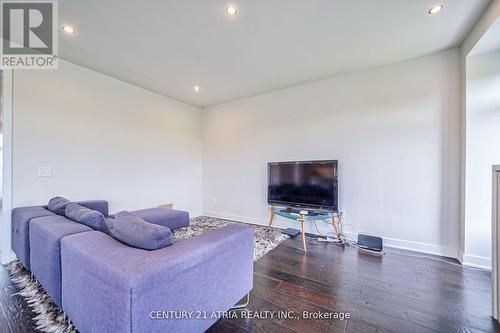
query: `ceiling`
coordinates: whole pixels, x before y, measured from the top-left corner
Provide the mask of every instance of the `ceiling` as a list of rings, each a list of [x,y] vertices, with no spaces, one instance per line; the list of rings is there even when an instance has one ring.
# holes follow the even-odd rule
[[[237,8],[238,15],[231,17],[225,14],[228,0],[151,0],[145,1],[123,0],[65,0],[59,2],[59,24],[73,25],[78,32],[74,35],[61,32],[59,45],[61,58],[172,98],[200,107],[206,107],[283,88],[345,72],[401,61],[459,45],[473,24],[488,4],[490,0],[437,0],[445,6],[442,13],[431,16],[426,13],[436,0],[233,0],[229,3]],[[194,91],[195,84],[201,88],[199,92]]]

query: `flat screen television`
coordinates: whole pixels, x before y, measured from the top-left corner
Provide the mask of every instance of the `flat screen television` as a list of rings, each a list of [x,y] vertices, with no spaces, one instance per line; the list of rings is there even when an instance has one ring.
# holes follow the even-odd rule
[[[322,209],[333,211],[338,211],[338,178],[337,174],[338,164],[338,160],[331,160],[327,161],[306,161],[284,162],[272,162],[268,163],[268,203],[272,205],[279,205],[297,207]]]

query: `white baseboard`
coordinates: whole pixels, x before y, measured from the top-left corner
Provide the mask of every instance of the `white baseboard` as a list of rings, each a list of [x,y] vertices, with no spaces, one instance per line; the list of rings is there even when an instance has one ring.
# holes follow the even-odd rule
[[[462,265],[470,267],[480,268],[488,270],[491,270],[492,266],[492,262],[491,258],[484,257],[480,256],[465,254],[463,254],[462,261]]]
[[[382,237],[384,241],[384,246],[388,247],[413,251],[421,253],[437,255],[453,258],[457,258],[457,249],[444,247],[426,243],[390,238]],[[253,224],[262,225],[267,225],[268,221],[263,219],[223,213],[217,212],[204,212],[203,215],[218,218]],[[284,229],[290,227],[299,228],[298,222],[295,226],[289,222],[280,220],[274,220],[273,226]],[[305,231],[316,234],[315,229],[309,228]],[[327,232],[331,229],[322,229],[322,232]]]
[[[457,258],[457,250],[455,249],[432,244],[427,243],[404,240],[391,238],[387,238],[383,237],[384,242],[384,246],[388,246],[387,247],[413,251],[422,253],[429,254],[437,255],[452,258]]]
[[[457,258],[462,265],[469,267],[481,268],[486,270],[490,270],[491,272],[492,266],[492,259],[490,258],[472,255],[465,254],[460,248],[457,252]]]

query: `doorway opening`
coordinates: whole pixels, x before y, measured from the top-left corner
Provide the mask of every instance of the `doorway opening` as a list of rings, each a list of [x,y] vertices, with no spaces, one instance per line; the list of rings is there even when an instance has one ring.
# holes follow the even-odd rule
[[[491,268],[492,248],[492,166],[500,163],[500,20],[498,18],[466,57],[466,161],[465,202],[464,265]]]

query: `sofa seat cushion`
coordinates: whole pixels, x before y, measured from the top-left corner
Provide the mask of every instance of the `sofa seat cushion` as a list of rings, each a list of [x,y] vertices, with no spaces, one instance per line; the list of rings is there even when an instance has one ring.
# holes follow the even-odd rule
[[[90,209],[76,203],[71,203],[66,205],[65,212],[66,217],[76,222],[81,223],[88,226],[97,231],[100,231],[109,234],[110,230],[106,221],[105,216],[101,212]]]
[[[172,244],[171,240],[172,234],[169,228],[148,222],[127,211],[116,213],[115,220],[115,224],[111,234],[114,238],[127,245],[137,248],[147,250],[157,250],[168,246]]]
[[[172,231],[180,228],[189,226],[189,213],[185,211],[163,208],[152,208],[133,211],[129,212],[151,223],[157,224],[162,226],[167,227]]]
[[[60,243],[62,238],[66,236],[82,232],[93,231],[93,229],[83,224],[72,221],[63,216],[55,215],[36,218],[31,221],[29,234],[30,238],[31,271],[42,285],[49,295],[58,306],[61,306],[61,264]]]
[[[30,268],[30,257],[29,234],[29,228],[31,220],[38,217],[49,216],[54,216],[54,213],[42,207],[36,206],[31,207],[21,207],[13,209],[12,214],[11,239],[12,249],[25,268],[29,270]]]

